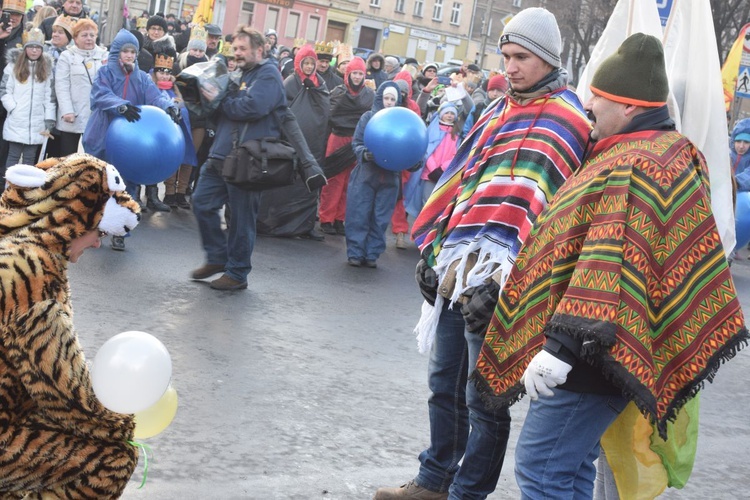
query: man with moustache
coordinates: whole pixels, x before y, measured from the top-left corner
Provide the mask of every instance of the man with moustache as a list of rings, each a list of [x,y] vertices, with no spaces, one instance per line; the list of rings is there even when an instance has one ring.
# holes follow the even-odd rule
[[[192,198],[194,212],[197,220],[206,257],[205,264],[191,273],[192,280],[203,280],[223,272],[220,277],[210,282],[211,288],[219,290],[239,290],[247,288],[247,277],[251,270],[251,257],[256,236],[256,222],[260,204],[261,192],[244,190],[226,182],[221,173],[223,161],[232,149],[233,134],[241,134],[245,130],[244,136],[238,138],[239,143],[265,137],[280,137],[280,126],[274,115],[285,110],[286,100],[281,76],[275,65],[264,57],[265,41],[263,34],[248,26],[240,25],[234,34],[232,43],[237,67],[241,72],[238,84],[232,85],[219,106],[216,116],[216,134],[206,162],[201,168],[200,179]],[[232,214],[229,220],[227,231],[222,230],[220,212],[226,203]],[[205,97],[210,100],[217,95],[206,93]]]

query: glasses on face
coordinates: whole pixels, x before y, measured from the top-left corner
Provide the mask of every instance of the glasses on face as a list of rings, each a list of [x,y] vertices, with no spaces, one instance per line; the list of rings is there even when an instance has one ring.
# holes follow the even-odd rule
[[[165,30],[161,27],[159,26],[153,26],[147,30],[150,32],[158,32],[163,33],[164,31]]]

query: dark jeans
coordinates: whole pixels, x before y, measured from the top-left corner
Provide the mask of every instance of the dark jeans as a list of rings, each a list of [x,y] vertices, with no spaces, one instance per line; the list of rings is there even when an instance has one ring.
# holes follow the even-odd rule
[[[220,173],[222,160],[208,159],[201,168],[200,180],[192,197],[193,209],[200,231],[203,248],[206,254],[206,264],[221,264],[225,266],[225,274],[238,281],[245,281],[251,270],[251,257],[256,237],[256,222],[260,204],[261,192],[243,190],[225,182]],[[227,232],[221,229],[220,211],[225,204],[229,206],[232,216],[229,220]]]
[[[429,388],[433,392],[428,401],[431,437],[431,446],[419,455],[421,466],[416,481],[420,486],[438,492],[450,491],[450,499],[484,499],[495,489],[503,464],[510,428],[510,415],[507,408],[494,412],[485,407],[473,383],[467,382],[467,378],[475,366],[484,337],[466,331],[465,323],[458,304],[451,310],[446,299],[439,321],[429,360]]]

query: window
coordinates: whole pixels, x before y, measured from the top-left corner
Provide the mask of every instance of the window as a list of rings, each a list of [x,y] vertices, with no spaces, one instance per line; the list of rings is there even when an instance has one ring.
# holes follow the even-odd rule
[[[406,12],[405,11],[405,0],[396,0],[395,12],[402,13]]]
[[[423,17],[424,0],[415,0],[414,11],[414,16],[419,17]]]
[[[305,36],[307,40],[315,41],[318,40],[318,32],[320,24],[320,18],[318,17],[311,16],[308,20],[306,34]]]
[[[279,16],[279,10],[274,8],[269,8],[266,17],[265,21],[264,32],[268,30],[268,29],[272,29],[276,30]]]
[[[450,23],[453,25],[458,25],[460,24],[460,20],[462,4],[455,2],[454,2],[452,7]]]
[[[443,0],[435,0],[435,3],[433,8],[433,12],[432,19],[435,21],[440,21],[442,20],[442,16]]]
[[[513,0],[512,5],[512,6],[517,8],[521,8],[522,0]]]
[[[380,0],[370,0],[369,4],[370,6],[371,7],[380,8]]]
[[[242,11],[240,15],[240,20],[239,24],[245,24],[251,27],[253,23],[254,9],[254,3],[250,2],[242,2]]]
[[[285,32],[285,37],[290,38],[295,38],[298,32],[300,23],[300,14],[295,12],[289,12],[288,15]]]

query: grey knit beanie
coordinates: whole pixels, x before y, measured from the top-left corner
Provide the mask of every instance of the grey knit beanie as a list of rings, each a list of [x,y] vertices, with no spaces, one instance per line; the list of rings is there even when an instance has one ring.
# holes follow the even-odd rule
[[[562,65],[560,56],[562,48],[561,36],[555,16],[547,10],[542,8],[527,8],[515,15],[506,25],[499,42],[500,47],[507,43],[515,43],[527,49],[556,68]]]

